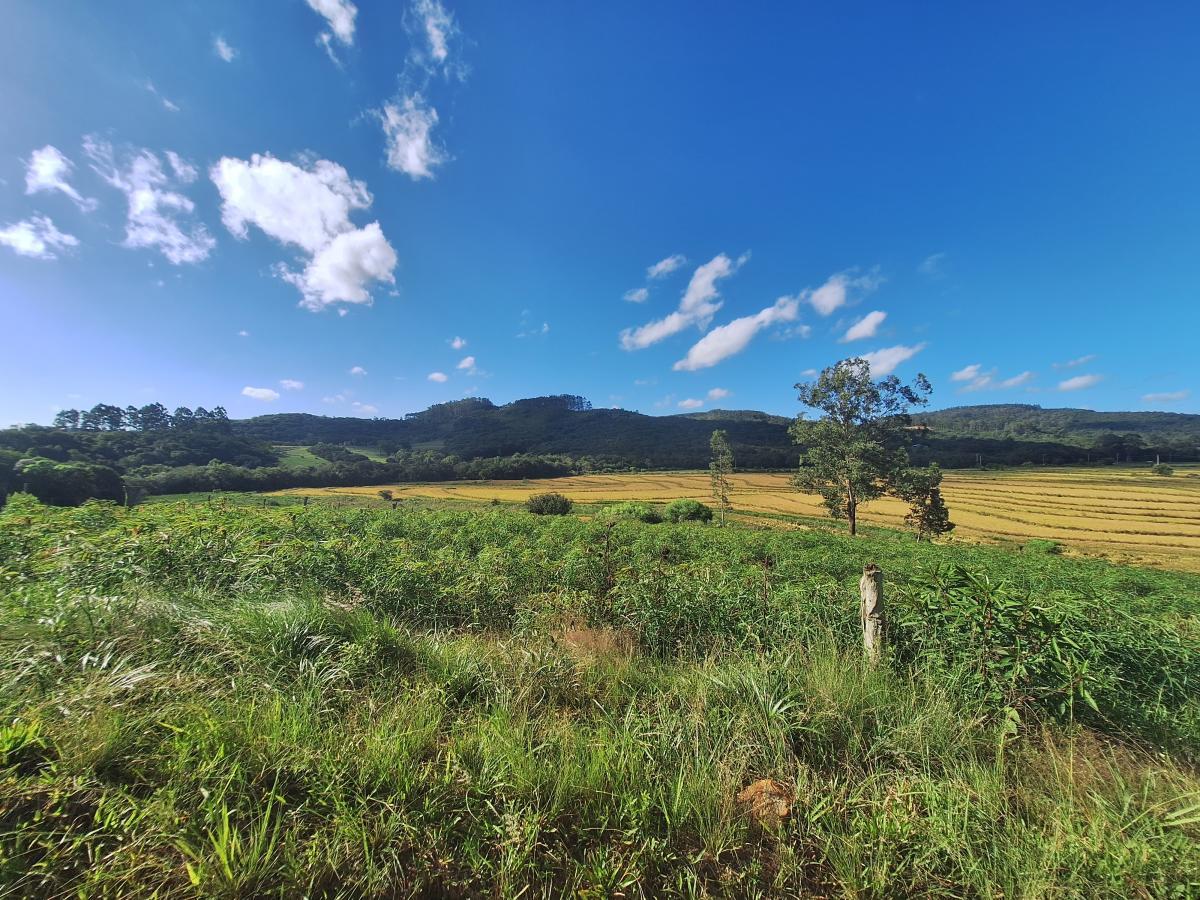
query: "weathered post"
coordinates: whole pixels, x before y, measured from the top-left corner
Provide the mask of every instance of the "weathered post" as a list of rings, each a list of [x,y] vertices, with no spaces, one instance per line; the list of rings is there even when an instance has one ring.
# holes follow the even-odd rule
[[[883,572],[876,564],[868,564],[864,568],[860,583],[860,615],[863,632],[863,643],[868,662],[872,667],[877,664],[882,653],[884,637],[884,623]]]

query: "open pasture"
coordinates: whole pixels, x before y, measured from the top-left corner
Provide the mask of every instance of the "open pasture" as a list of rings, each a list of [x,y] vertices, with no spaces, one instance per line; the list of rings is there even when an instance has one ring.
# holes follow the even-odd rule
[[[1127,562],[1200,572],[1200,467],[1177,467],[1174,477],[1155,476],[1143,468],[1024,469],[995,471],[947,470],[942,488],[957,528],[953,539],[1021,543],[1033,539],[1059,541],[1066,550]],[[710,500],[707,472],[604,474],[555,479],[387,485],[397,499],[522,502],[533,493],[558,490],[582,505],[635,500],[661,504],[680,497]],[[736,512],[766,524],[825,516],[819,497],[795,492],[788,473],[735,474],[731,499]],[[867,505],[861,519],[868,524],[903,528],[904,504],[888,498]],[[372,498],[385,486],[289,490],[282,493]]]

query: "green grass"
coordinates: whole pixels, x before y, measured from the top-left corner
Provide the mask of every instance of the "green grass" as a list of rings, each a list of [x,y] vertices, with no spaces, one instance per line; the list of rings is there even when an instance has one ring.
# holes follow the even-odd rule
[[[50,510],[16,497],[0,516],[0,763],[0,892],[29,896],[844,896],[1187,897],[1200,893],[1200,700],[1200,578],[1034,553],[922,544],[882,531],[857,541],[838,535],[536,517],[512,510],[337,509],[200,503]],[[893,655],[876,670],[864,665],[857,644],[856,578],[867,560],[886,569]],[[755,827],[734,797],[758,778],[774,778],[795,797],[779,828]]]
[[[327,465],[326,461],[312,454],[307,447],[292,445],[275,445],[274,449],[279,455],[279,466],[285,469],[295,471]]]

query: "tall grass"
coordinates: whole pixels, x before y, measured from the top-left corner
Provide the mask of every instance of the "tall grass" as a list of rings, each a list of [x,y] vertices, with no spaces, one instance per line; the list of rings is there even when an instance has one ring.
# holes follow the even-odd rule
[[[1042,557],[921,546],[885,536],[858,543],[835,536],[549,519],[518,513],[410,512],[193,506],[49,510],[18,497],[0,517],[0,706],[0,883],[17,896],[692,896],[1188,896],[1200,891],[1200,783],[1191,761],[1200,744],[1195,710],[1197,579]],[[867,557],[885,566],[895,610],[894,657],[876,670],[863,666],[857,646],[854,583]],[[734,799],[742,787],[764,777],[786,785],[795,797],[782,827],[758,827]],[[1046,643],[1067,640],[1062,658],[1088,666],[1091,703],[1079,700],[1077,671],[1065,685]],[[1027,642],[1018,678],[997,655]]]

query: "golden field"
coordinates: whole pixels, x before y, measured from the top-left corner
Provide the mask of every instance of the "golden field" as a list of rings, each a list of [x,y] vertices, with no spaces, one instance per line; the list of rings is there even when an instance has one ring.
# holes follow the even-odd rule
[[[1200,466],[1180,466],[1172,477],[1154,476],[1144,468],[1023,469],[998,471],[947,470],[942,488],[956,528],[950,539],[1017,543],[1036,538],[1058,541],[1069,551],[1109,558],[1114,561],[1200,571]],[[278,493],[371,498],[389,488],[397,499],[521,502],[534,493],[557,491],[584,505],[634,500],[661,504],[682,497],[711,502],[707,472],[675,473],[610,474],[518,481],[455,482],[338,488],[301,488]],[[733,475],[732,503],[739,516],[785,527],[794,520],[826,517],[819,497],[792,490],[787,472]],[[865,506],[860,519],[865,523],[903,528],[904,505],[886,498]]]

